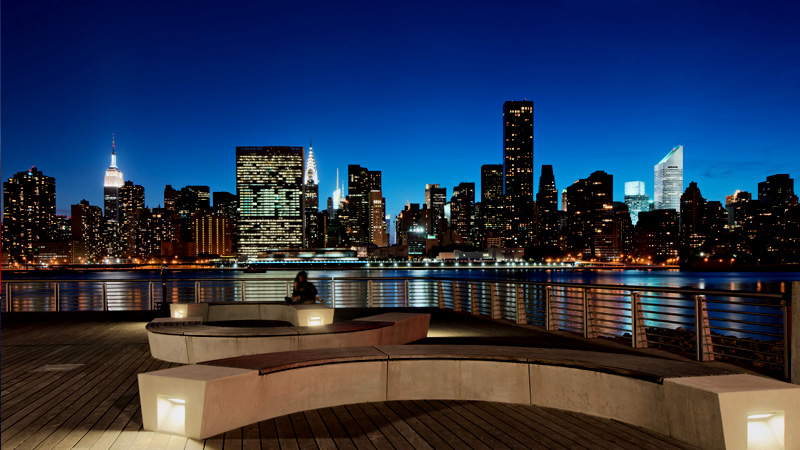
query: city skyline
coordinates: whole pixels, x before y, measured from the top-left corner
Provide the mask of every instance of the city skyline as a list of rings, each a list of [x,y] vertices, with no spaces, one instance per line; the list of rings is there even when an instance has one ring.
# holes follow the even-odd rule
[[[558,191],[600,169],[614,175],[614,200],[622,201],[624,181],[651,180],[651,165],[677,144],[685,147],[684,188],[694,180],[708,200],[720,200],[738,190],[757,193],[757,183],[775,173],[800,174],[795,151],[800,145],[800,132],[795,128],[800,62],[790,6],[762,4],[755,14],[746,3],[691,4],[511,5],[505,9],[467,3],[455,9],[439,5],[366,5],[246,6],[236,11],[205,8],[150,14],[152,5],[89,7],[5,2],[3,6],[3,180],[32,166],[57,179],[57,213],[63,214],[85,197],[92,205],[103,205],[102,174],[107,168],[111,133],[116,133],[117,164],[127,179],[145,187],[148,207],[161,204],[163,186],[209,185],[212,191],[235,192],[235,146],[304,146],[313,136],[321,205],[333,194],[336,172],[354,163],[382,172],[387,213],[393,217],[408,202],[423,203],[425,184],[438,184],[450,191],[461,182],[475,182],[479,192],[481,165],[502,163],[502,102],[530,99],[535,103],[533,186],[537,186],[542,165],[552,165]],[[281,18],[267,35],[248,30],[263,17]],[[303,33],[288,40],[280,36],[302,24]],[[505,70],[505,61],[513,57],[515,70]],[[286,75],[276,75],[281,67],[290,68]],[[183,18],[172,25],[165,17]]]

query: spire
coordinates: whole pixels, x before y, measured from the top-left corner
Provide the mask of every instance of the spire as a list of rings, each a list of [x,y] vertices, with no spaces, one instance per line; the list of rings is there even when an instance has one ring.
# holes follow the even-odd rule
[[[313,181],[313,184],[319,184],[317,170],[313,153],[313,149],[310,136],[309,154],[307,168],[305,176],[305,183],[308,184]]]
[[[117,166],[116,162],[115,145],[115,136],[113,132],[112,134],[112,148],[111,163],[111,167],[116,168]]]

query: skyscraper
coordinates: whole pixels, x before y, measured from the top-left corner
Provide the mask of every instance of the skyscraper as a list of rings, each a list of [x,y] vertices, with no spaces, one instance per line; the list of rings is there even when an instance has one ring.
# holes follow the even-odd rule
[[[119,189],[119,206],[120,234],[121,240],[124,242],[122,246],[124,255],[129,256],[133,256],[137,254],[137,229],[146,225],[138,222],[137,217],[142,217],[142,213],[137,216],[137,211],[145,209],[145,194],[144,187],[140,185],[136,185],[130,180],[124,183]]]
[[[503,191],[503,164],[487,164],[481,166],[481,199],[479,224],[479,228],[482,233],[481,239],[495,238],[500,239],[505,229],[505,221]]]
[[[304,203],[305,229],[306,247],[319,247],[323,246],[324,239],[322,238],[324,233],[319,232],[321,228],[318,222],[319,202],[319,195],[318,176],[313,153],[313,148],[310,144],[304,180]]]
[[[358,165],[348,165],[348,192],[347,199],[350,221],[350,238],[352,243],[361,244],[369,243],[370,239],[370,210],[371,206],[370,197],[370,193],[375,190],[381,191],[381,171],[372,171]]]
[[[385,213],[385,197],[384,199],[380,190],[372,190],[370,193],[370,239],[369,237],[370,242],[380,247],[387,247],[389,244],[389,237],[386,230],[384,221]]]
[[[104,182],[104,216],[119,222],[119,188],[124,185],[122,172],[117,168],[115,149],[115,140],[112,133],[112,145],[111,164],[106,171]]]
[[[508,238],[513,246],[520,247],[532,243],[534,236],[533,181],[533,101],[506,101],[503,106],[503,138],[504,192],[506,203]]]
[[[458,186],[454,187],[451,202],[451,228],[459,234],[464,242],[473,243],[474,215],[475,193],[475,183],[469,182],[461,182]]]
[[[591,174],[588,178],[579,180],[567,188],[569,208],[567,212],[567,225],[568,229],[567,242],[570,252],[581,253],[583,258],[588,258],[592,257],[601,260],[609,260],[618,256],[619,248],[614,246],[614,218],[612,194],[613,190],[613,176],[602,171],[598,171]]]
[[[304,235],[303,224],[303,199],[304,151],[303,147],[236,147],[236,177],[239,206],[238,228],[239,234],[238,250],[240,257],[257,258],[259,253],[277,249],[302,247]]]
[[[628,206],[628,210],[630,214],[632,225],[635,226],[638,221],[638,215],[640,212],[649,210],[649,198],[645,192],[645,183],[641,181],[631,181],[629,182],[625,182],[624,193],[625,204]]]
[[[437,234],[439,219],[444,217],[444,206],[447,202],[446,192],[446,188],[442,188],[439,184],[426,184],[425,193],[425,205],[427,208],[427,220],[424,224],[427,234],[432,235]]]
[[[541,175],[539,181],[539,189],[537,195],[536,207],[537,211],[537,238],[540,245],[556,247],[558,244],[558,192],[556,188],[552,165],[543,165]]]
[[[683,147],[679,146],[673,148],[659,163],[654,166],[654,195],[655,209],[668,209],[679,211],[680,207],[680,200],[683,190]]]
[[[46,176],[34,166],[27,171],[17,173],[3,184],[4,192],[4,210],[2,239],[4,248],[12,262],[33,262],[33,257],[40,243],[49,241],[54,233],[56,200],[55,199],[55,178]]]

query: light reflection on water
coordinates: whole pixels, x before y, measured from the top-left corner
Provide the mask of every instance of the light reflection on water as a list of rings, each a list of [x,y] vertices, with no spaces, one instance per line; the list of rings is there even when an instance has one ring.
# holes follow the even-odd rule
[[[675,270],[607,270],[463,268],[459,269],[425,268],[413,269],[387,268],[383,269],[351,269],[307,270],[310,279],[359,277],[374,279],[418,277],[433,280],[459,279],[466,282],[453,284],[458,291],[448,299],[448,307],[452,307],[451,298],[464,309],[469,308],[472,289],[467,282],[471,280],[526,281],[633,286],[650,286],[778,293],[786,292],[791,281],[800,281],[800,272],[682,272]],[[161,299],[161,279],[158,271],[112,271],[53,273],[40,271],[25,273],[3,273],[3,280],[47,279],[51,280],[106,281],[109,309],[147,309],[151,288],[156,299]],[[292,279],[297,269],[271,269],[264,273],[247,273],[231,270],[169,271],[167,297],[169,301],[194,301],[194,287],[191,279],[222,279],[230,281],[220,283],[208,281],[201,283],[200,297],[204,300],[221,300],[241,297],[241,285],[232,281],[248,281]],[[752,301],[728,297],[708,297],[708,300],[726,300],[726,304],[708,303],[709,313],[712,327],[721,326],[742,330],[774,333],[779,330],[766,326],[735,324],[729,320],[753,320],[751,314],[746,317],[741,313],[780,314],[779,308],[740,304]],[[658,299],[644,298],[642,302],[653,304],[644,308],[647,324],[675,328],[681,324],[665,324],[664,319],[685,323],[685,327],[693,328],[693,319],[678,316],[682,314],[694,315],[692,299],[678,299],[666,294],[658,294]],[[76,285],[62,283],[60,296],[64,299],[75,298],[61,305],[64,310],[102,310],[102,289],[99,283]],[[597,319],[618,322],[617,329],[630,332],[630,298],[626,292],[613,290],[607,292],[611,295],[595,302],[603,308],[597,310]],[[52,297],[53,283],[35,286],[24,283],[19,290],[36,289],[14,305],[15,309],[48,310],[47,297]],[[402,281],[384,281],[373,283],[374,292],[388,299],[386,306],[403,306]],[[337,294],[341,300],[337,305],[364,306],[358,302],[367,297],[366,283],[357,283],[346,287],[337,285]],[[411,306],[437,305],[436,290],[432,284],[420,285],[412,284],[409,300]],[[286,285],[256,286],[247,285],[247,299],[281,299],[285,295]],[[490,294],[485,287],[476,284],[479,311],[484,314],[491,312]],[[543,307],[543,293],[537,289],[524,297],[531,299],[525,307],[530,311],[541,311]],[[501,304],[513,303],[513,292],[500,292]],[[320,283],[321,296],[330,298],[330,289],[327,283]],[[502,311],[504,318],[513,319],[516,312],[507,308]],[[761,317],[766,323],[781,324],[781,318]],[[580,300],[573,300],[566,306],[580,308]],[[121,284],[114,281],[139,281],[133,284]],[[627,317],[615,317],[614,314],[624,315],[627,310]]]

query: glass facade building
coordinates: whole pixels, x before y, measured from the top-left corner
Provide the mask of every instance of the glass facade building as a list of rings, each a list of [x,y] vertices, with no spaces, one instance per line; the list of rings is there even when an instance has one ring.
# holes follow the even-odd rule
[[[256,259],[260,253],[280,249],[304,247],[304,207],[303,203],[304,151],[303,147],[236,147],[236,172],[237,194],[239,205],[238,230],[238,253],[241,258]]]
[[[655,209],[668,209],[679,211],[680,207],[680,198],[683,192],[683,147],[679,146],[673,148],[659,163],[654,166],[654,197]]]
[[[638,221],[638,216],[640,212],[646,211],[650,210],[649,198],[645,192],[645,183],[641,181],[632,181],[624,183],[624,198],[630,214],[632,225],[635,226]]]

